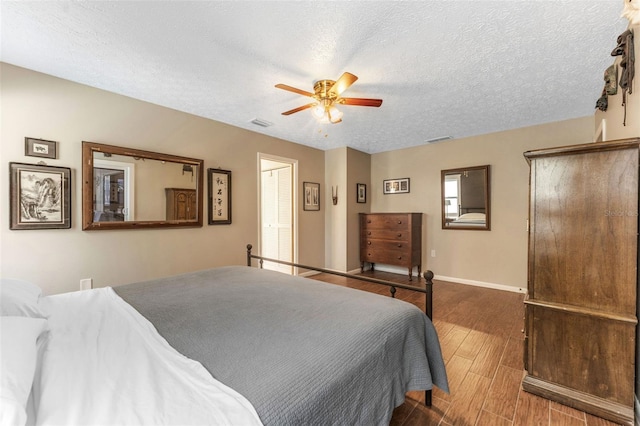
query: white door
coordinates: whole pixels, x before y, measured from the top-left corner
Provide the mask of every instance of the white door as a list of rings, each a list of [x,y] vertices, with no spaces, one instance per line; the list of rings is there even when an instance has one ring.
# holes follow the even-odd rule
[[[295,236],[294,181],[295,162],[290,160],[278,159],[260,156],[260,228],[261,232],[260,239],[260,256],[291,262],[295,262]],[[263,268],[281,271],[289,274],[293,273],[293,267],[270,262],[264,262]]]

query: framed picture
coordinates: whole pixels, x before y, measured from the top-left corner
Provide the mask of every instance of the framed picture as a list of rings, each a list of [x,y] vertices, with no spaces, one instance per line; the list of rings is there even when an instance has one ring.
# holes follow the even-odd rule
[[[70,188],[71,172],[69,168],[17,163],[10,164],[10,229],[14,230],[35,229],[67,229],[71,227],[71,209]]]
[[[28,156],[55,159],[57,158],[57,142],[39,139],[25,137],[25,155]]]
[[[402,178],[400,179],[391,179],[383,181],[383,194],[406,193],[410,192],[410,178]]]
[[[366,184],[357,183],[357,203],[366,203]]]
[[[320,183],[303,182],[303,210],[308,211],[320,211]]]
[[[231,224],[232,220],[231,211],[231,171],[209,168],[208,171],[208,225],[225,224]]]

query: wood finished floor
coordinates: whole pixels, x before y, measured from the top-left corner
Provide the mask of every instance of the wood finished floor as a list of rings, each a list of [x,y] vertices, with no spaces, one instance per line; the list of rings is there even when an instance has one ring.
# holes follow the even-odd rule
[[[614,426],[614,423],[528,393],[522,390],[523,358],[524,294],[514,293],[434,280],[433,312],[434,324],[438,333],[446,365],[451,393],[447,394],[436,388],[433,393],[433,405],[429,408],[424,406],[424,392],[409,392],[404,404],[394,410],[391,426],[443,425],[466,426],[529,426],[533,425],[566,426]],[[389,291],[385,286],[360,282],[355,280],[326,274],[318,274],[310,278],[387,295]],[[415,277],[413,282],[409,282],[407,276],[382,272],[366,271],[363,275],[405,284],[416,284]],[[396,297],[414,304],[424,310],[424,294],[397,289]],[[424,286],[424,278],[419,281]]]

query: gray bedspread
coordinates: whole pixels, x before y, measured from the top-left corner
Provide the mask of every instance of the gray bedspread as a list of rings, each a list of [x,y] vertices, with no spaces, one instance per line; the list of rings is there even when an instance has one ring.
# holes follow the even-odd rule
[[[113,289],[153,324],[161,335],[179,352],[202,363],[215,378],[245,396],[253,404],[264,425],[385,425],[389,423],[393,408],[401,404],[407,391],[431,389],[433,384],[448,392],[447,378],[436,332],[427,316],[414,305],[388,297],[271,271],[235,265],[117,287]]]

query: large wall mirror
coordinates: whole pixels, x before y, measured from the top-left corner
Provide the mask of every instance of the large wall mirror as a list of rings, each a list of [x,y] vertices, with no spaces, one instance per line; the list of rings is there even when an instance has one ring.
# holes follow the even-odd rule
[[[168,227],[201,227],[203,223],[203,160],[189,158],[90,142],[82,142],[83,154],[83,187],[82,200],[83,230],[130,229]]]
[[[490,165],[479,166],[456,169],[441,170],[442,195],[442,229],[490,230]]]

